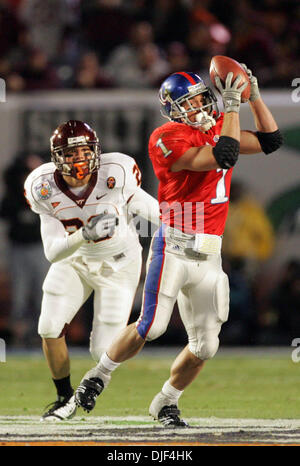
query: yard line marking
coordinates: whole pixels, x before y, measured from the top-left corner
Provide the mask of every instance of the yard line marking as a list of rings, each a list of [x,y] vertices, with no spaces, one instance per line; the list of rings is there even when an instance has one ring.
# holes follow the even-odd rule
[[[186,429],[179,429],[167,428],[145,416],[109,417],[78,416],[68,421],[54,422],[40,422],[40,416],[0,416],[0,445],[6,446],[17,445],[78,445],[177,445],[296,445],[300,445],[300,419],[256,419],[194,418],[187,419],[191,427]]]

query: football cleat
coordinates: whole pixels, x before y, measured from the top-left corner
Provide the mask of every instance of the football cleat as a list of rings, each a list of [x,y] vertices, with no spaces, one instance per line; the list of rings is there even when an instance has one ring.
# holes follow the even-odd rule
[[[165,427],[190,427],[184,420],[180,419],[180,411],[175,403],[170,401],[171,400],[161,392],[154,397],[149,409],[149,413],[153,418],[157,420]]]
[[[46,409],[49,408],[42,416],[40,420],[43,421],[61,421],[71,419],[76,413],[77,407],[75,402],[74,395],[70,397],[66,397],[58,396],[57,400],[47,406]]]
[[[163,424],[164,427],[188,427],[188,425],[185,420],[180,419],[180,411],[177,407],[176,405],[172,405],[168,406],[164,406],[161,410],[158,415],[158,421]]]
[[[82,407],[85,411],[90,412],[95,406],[97,397],[100,395],[104,388],[104,382],[99,378],[94,377],[89,379],[83,379],[78,387],[75,392],[75,402],[78,407]]]

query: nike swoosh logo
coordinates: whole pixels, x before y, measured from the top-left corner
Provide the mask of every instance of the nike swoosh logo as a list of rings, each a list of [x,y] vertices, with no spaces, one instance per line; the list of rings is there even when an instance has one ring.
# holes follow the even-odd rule
[[[106,192],[105,194],[100,196],[96,196],[96,199],[99,200],[108,194]]]

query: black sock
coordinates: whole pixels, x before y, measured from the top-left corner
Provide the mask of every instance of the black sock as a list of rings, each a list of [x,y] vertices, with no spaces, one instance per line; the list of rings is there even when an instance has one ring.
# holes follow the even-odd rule
[[[66,377],[61,379],[52,379],[56,387],[57,393],[59,397],[70,397],[72,396],[74,391],[71,385],[70,380],[70,375]]]

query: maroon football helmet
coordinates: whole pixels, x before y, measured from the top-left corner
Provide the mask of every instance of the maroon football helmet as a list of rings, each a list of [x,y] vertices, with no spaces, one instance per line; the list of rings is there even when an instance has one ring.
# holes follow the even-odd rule
[[[51,159],[54,163],[62,175],[71,176],[77,179],[82,179],[95,170],[99,169],[100,163],[100,155],[101,153],[99,141],[96,133],[89,125],[81,121],[74,120],[70,120],[62,124],[56,129],[50,139],[51,153]],[[80,146],[89,146],[92,152],[85,154],[85,161],[73,162],[67,161],[68,151]]]

